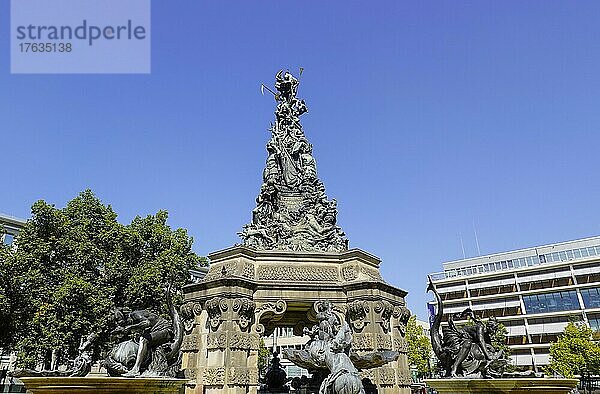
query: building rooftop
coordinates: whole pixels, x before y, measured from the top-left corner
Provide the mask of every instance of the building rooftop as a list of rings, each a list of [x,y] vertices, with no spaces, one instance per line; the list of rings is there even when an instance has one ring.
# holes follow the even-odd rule
[[[593,256],[600,256],[600,236],[586,238],[563,242],[532,247],[511,251],[446,262],[442,264],[445,271],[431,274],[432,280],[440,280],[457,277],[469,276],[489,272],[510,270],[518,268],[543,264],[567,261]]]
[[[13,224],[22,226],[26,224],[26,219],[24,219],[20,218],[0,212],[0,222],[5,222]]]

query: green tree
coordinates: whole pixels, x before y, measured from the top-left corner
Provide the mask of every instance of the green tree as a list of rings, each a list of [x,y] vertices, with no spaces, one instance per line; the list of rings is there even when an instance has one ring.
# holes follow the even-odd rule
[[[104,204],[88,189],[60,209],[41,200],[32,205],[32,216],[17,238],[17,250],[0,250],[1,264],[13,270],[5,291],[0,292],[0,312],[9,316],[8,323],[0,322],[0,347],[15,347],[19,352],[19,363],[25,366],[33,366],[42,357],[47,358],[52,349],[62,349],[65,357],[74,358],[80,339],[91,332],[101,332],[107,325],[113,307],[126,305],[131,308],[148,307],[166,314],[165,293],[167,288],[178,289],[189,280],[189,269],[198,264],[200,258],[191,251],[192,240],[183,229],[172,230],[167,224],[168,214],[164,210],[144,218],[136,217],[129,226],[120,224],[115,213],[110,206]],[[1,275],[0,280],[6,282],[5,275]]]
[[[14,266],[14,257],[10,247],[0,242],[0,347],[6,344],[10,341],[11,334],[14,330],[14,320],[11,314],[11,310],[15,307],[14,303],[17,301],[12,294],[14,287],[12,273]],[[0,235],[2,232],[2,228],[0,225]]]
[[[123,259],[128,265],[126,270],[118,267],[113,271],[117,276],[121,276],[125,273],[129,278],[120,295],[126,305],[139,308],[151,306],[158,310],[167,311],[164,305],[166,285],[174,289],[179,289],[190,280],[189,270],[197,266],[202,261],[192,250],[192,240],[187,234],[186,230],[180,228],[174,231],[167,225],[168,213],[160,210],[156,215],[149,215],[144,218],[138,217],[134,218],[131,224],[125,228],[125,235],[123,245],[123,251],[127,258]],[[125,283],[122,277],[117,283]]]
[[[430,340],[425,334],[424,336],[423,328],[416,323],[416,316],[412,315],[407,323],[406,330],[406,339],[408,346],[408,359],[409,365],[414,366],[417,370],[418,375],[421,377],[427,375],[429,372],[429,362],[432,352],[432,348]]]
[[[508,344],[507,337],[508,331],[504,324],[500,323],[499,322],[496,332],[491,335],[491,343],[496,351],[502,350],[507,358],[511,355],[511,350]]]
[[[600,346],[592,340],[593,331],[584,324],[569,322],[565,329],[556,342],[551,345],[550,350],[550,363],[547,368],[547,373],[552,373],[557,372],[566,377],[571,377],[588,373],[596,375],[600,374]]]
[[[269,349],[265,346],[264,340],[261,338],[259,343],[258,356],[257,362],[259,374],[260,377],[264,377],[264,375],[268,366],[268,364],[270,353]]]

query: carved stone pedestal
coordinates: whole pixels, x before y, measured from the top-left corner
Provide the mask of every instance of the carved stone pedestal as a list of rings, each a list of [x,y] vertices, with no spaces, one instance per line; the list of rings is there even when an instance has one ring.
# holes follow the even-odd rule
[[[19,377],[27,389],[27,393],[36,394],[48,394],[71,393],[75,394],[84,393],[115,394],[160,394],[179,393],[186,379],[160,378],[131,378],[109,377]]]
[[[295,334],[300,336],[304,327],[311,327],[316,321],[315,304],[324,299],[332,301],[334,312],[352,328],[353,340],[352,348],[359,353],[390,350],[401,352],[399,359],[379,368],[363,370],[360,374],[377,386],[379,393],[410,393],[411,379],[406,357],[405,325],[410,313],[404,304],[406,292],[384,282],[379,271],[380,260],[372,255],[357,249],[336,253],[314,252],[259,251],[239,246],[212,253],[209,257],[211,261],[210,269],[204,281],[184,287],[186,306],[195,313],[194,327],[184,340],[184,367],[190,380],[186,393],[256,393],[258,388],[257,356],[260,337],[270,335],[276,327],[293,327]]]

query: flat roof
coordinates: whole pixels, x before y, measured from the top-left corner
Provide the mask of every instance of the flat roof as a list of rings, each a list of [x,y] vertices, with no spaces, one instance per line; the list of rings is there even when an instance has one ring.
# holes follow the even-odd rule
[[[466,267],[475,266],[481,264],[509,259],[562,251],[583,247],[600,245],[600,236],[596,236],[586,238],[562,242],[537,246],[521,249],[503,252],[470,258],[451,261],[442,263],[444,270],[449,270]]]
[[[25,219],[20,218],[0,212],[0,223],[5,223],[14,225],[21,226],[25,225],[27,220]]]

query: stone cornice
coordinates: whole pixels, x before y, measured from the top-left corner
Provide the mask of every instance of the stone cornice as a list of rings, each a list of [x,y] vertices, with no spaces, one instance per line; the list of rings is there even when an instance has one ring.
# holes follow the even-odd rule
[[[292,262],[317,262],[328,263],[337,262],[341,264],[354,260],[357,260],[375,268],[379,267],[381,260],[376,256],[367,252],[357,248],[342,252],[300,252],[273,250],[260,251],[244,246],[236,246],[213,252],[208,255],[211,264],[238,257],[245,257],[260,262],[275,260],[279,262],[289,261]]]

